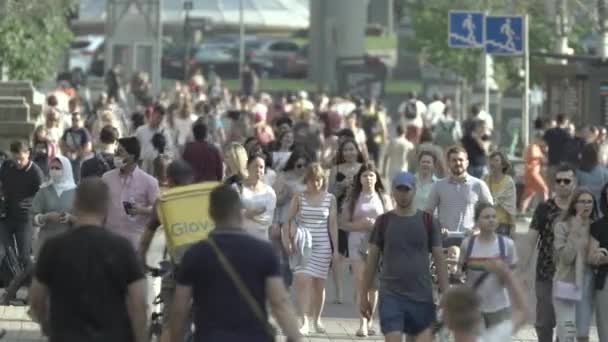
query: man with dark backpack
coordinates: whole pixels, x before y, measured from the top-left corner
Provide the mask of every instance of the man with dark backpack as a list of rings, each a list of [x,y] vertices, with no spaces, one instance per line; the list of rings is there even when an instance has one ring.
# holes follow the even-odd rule
[[[459,121],[454,118],[452,111],[450,107],[446,107],[442,116],[438,120],[433,127],[433,135],[434,143],[439,146],[446,150],[450,147],[455,145],[459,142],[462,137],[462,129]]]
[[[383,260],[379,278],[379,312],[381,329],[387,342],[401,341],[404,333],[410,337],[415,337],[417,341],[434,341],[432,328],[436,320],[436,314],[433,295],[433,288],[429,254],[432,254],[439,278],[439,286],[442,293],[448,289],[448,277],[442,245],[442,235],[437,221],[433,220],[431,215],[415,208],[413,201],[416,191],[415,176],[407,172],[401,172],[395,176],[392,182],[394,199],[396,204],[395,209],[378,217],[370,239],[369,248],[363,280],[363,293],[371,288],[374,277],[378,270],[379,261]],[[364,317],[370,318],[372,310],[369,301],[362,297],[360,310]]]
[[[108,171],[114,169],[114,163],[113,161],[119,135],[118,131],[114,126],[107,126],[103,127],[100,133],[100,146],[91,158],[84,161],[81,167],[80,179],[82,179],[93,176],[100,177]]]

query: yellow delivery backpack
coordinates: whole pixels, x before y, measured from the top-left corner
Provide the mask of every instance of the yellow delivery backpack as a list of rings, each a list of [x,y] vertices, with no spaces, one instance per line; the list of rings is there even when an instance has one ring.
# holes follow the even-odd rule
[[[213,223],[208,214],[209,202],[209,197],[212,190],[221,183],[215,182],[206,182],[186,186],[182,186],[170,189],[161,193],[159,200],[158,211],[159,218],[165,232],[167,248],[171,257],[175,263],[179,264],[187,249],[194,244],[205,239],[214,227]]]

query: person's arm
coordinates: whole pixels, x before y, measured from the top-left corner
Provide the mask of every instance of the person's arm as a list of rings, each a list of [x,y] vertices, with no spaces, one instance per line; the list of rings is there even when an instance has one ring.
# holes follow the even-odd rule
[[[430,214],[433,215],[438,206],[440,201],[439,198],[437,186],[440,183],[435,183],[431,188],[431,189],[428,196],[426,205],[424,211],[425,211]]]
[[[147,286],[145,277],[138,280],[128,285],[126,301],[127,312],[131,323],[131,327],[135,342],[147,342],[147,300],[146,296]]]
[[[562,221],[555,224],[554,231],[554,248],[557,259],[566,264],[570,264],[574,263],[577,253],[577,240],[573,234],[569,234],[570,227],[568,223]]]
[[[331,199],[330,211],[328,221],[329,232],[332,243],[334,247],[334,255],[338,253],[338,233],[337,210],[337,202],[334,196],[332,194]]]
[[[388,146],[384,155],[382,166],[382,175],[385,177],[389,177],[389,175],[387,174],[390,156],[390,151],[392,150],[393,146],[393,141],[391,141]]]
[[[484,203],[494,204],[495,203],[492,195],[486,183],[482,181],[479,182],[480,188],[480,195],[479,193],[480,198],[479,202]]]
[[[49,294],[48,287],[36,277],[33,277],[31,285],[29,291],[29,303],[32,315],[33,320],[41,325],[42,329],[45,330],[45,328],[48,323],[48,315],[49,309],[48,305],[49,301]]]
[[[432,230],[430,236],[429,235],[431,246],[431,252],[438,274],[439,282],[439,286],[441,293],[446,293],[449,288],[449,279],[447,269],[447,265],[443,248],[443,239],[440,227],[437,220],[433,219],[432,226]]]
[[[269,277],[266,281],[266,291],[272,313],[282,331],[287,337],[287,341],[299,341],[301,340],[298,323],[290,298],[289,294],[286,289],[282,277],[273,276],[275,277]]]
[[[598,266],[602,264],[601,262],[602,258],[604,255],[600,250],[599,243],[592,235],[589,240],[587,259],[587,263],[591,265]]]
[[[139,247],[138,252],[140,259],[145,265],[147,253],[150,247],[152,240],[157,229],[160,224],[157,209],[152,211],[152,216],[145,229],[140,239]],[[158,208],[158,201],[154,207],[156,209]]]
[[[300,208],[299,209],[300,203],[299,196],[293,196],[290,207],[288,213],[286,224],[283,225],[282,237],[283,246],[289,255],[291,255],[293,247],[292,245],[293,241],[292,241],[296,231],[295,220]]]
[[[500,281],[505,285],[512,303],[511,312],[511,319],[513,327],[513,333],[515,333],[525,325],[528,320],[529,314],[530,311],[526,302],[526,296],[523,288],[509,269],[508,265],[501,261],[495,260],[488,262],[486,267],[490,271],[496,274]]]
[[[192,302],[192,287],[186,285],[178,284],[175,290],[172,306],[170,310],[171,313],[169,319],[170,341],[184,341],[184,335],[186,328],[186,322],[191,310]]]

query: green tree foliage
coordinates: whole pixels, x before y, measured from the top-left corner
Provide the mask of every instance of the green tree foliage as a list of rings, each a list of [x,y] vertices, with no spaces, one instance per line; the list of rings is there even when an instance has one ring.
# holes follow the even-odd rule
[[[401,6],[409,13],[414,34],[409,44],[421,55],[423,60],[441,68],[451,71],[464,78],[472,84],[481,77],[480,73],[481,49],[458,49],[448,47],[448,11],[455,10],[486,11],[494,15],[507,14],[528,14],[530,26],[530,46],[532,51],[552,51],[555,44],[555,18],[547,16],[544,1],[504,0],[435,0],[431,1],[415,0],[401,0]],[[502,90],[514,86],[521,86],[522,81],[519,75],[519,71],[522,65],[522,59],[510,57],[495,57],[494,61],[495,71],[495,78]],[[580,41],[582,36],[590,32],[593,24],[589,21],[577,22],[570,35],[570,44],[576,51],[580,51]],[[533,59],[532,63],[538,60]]]
[[[8,79],[29,79],[36,82],[50,78],[58,67],[60,58],[72,39],[72,34],[69,28],[67,17],[75,5],[76,0],[0,0],[0,64],[8,69]]]

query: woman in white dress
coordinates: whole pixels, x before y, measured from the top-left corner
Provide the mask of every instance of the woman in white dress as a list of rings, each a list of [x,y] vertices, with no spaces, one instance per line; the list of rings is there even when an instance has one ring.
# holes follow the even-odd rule
[[[294,270],[295,278],[295,286],[302,325],[300,331],[303,335],[309,334],[309,318],[313,320],[314,329],[318,333],[324,333],[325,329],[322,324],[321,319],[325,295],[325,282],[332,259],[337,257],[338,251],[331,246],[337,246],[337,207],[335,197],[326,191],[327,181],[326,172],[319,163],[313,163],[308,167],[304,180],[307,186],[306,191],[293,198],[289,213],[289,237],[286,249],[292,255],[295,250],[295,237],[298,229],[309,231],[311,238],[311,252],[305,263],[297,265]]]
[[[269,229],[273,222],[274,212],[276,208],[276,195],[272,187],[264,183],[263,179],[265,172],[265,156],[261,154],[254,154],[249,157],[247,162],[248,176],[243,183],[241,197],[245,211],[244,229],[258,238],[265,240],[269,240]]]

